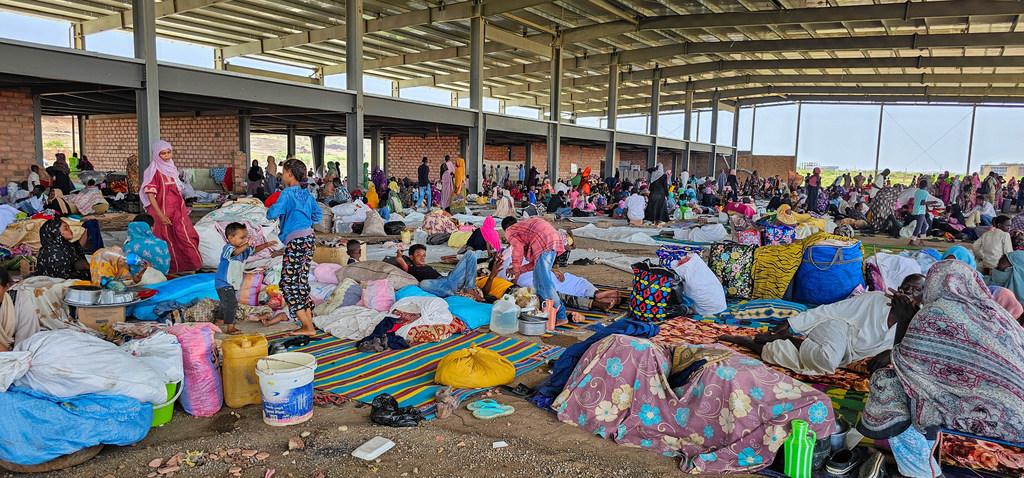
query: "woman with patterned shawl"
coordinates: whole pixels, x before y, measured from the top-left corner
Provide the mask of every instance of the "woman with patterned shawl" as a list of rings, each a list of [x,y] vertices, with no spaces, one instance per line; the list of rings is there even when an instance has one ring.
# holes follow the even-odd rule
[[[945,260],[935,264],[929,271],[920,307],[898,295],[893,300],[893,311],[900,315],[892,356],[893,368],[880,370],[871,376],[869,399],[857,428],[870,439],[889,439],[902,474],[911,477],[934,477],[942,473],[931,457],[931,442],[940,428],[1016,443],[1024,442],[1024,329],[994,299],[979,273],[961,261]]]

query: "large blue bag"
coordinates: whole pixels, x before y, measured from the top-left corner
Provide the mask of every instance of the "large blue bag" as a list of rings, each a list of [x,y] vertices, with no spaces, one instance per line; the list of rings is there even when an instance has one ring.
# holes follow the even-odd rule
[[[99,444],[128,445],[143,439],[149,431],[153,420],[152,405],[129,397],[117,395],[104,396],[88,394],[67,398],[56,398],[27,389],[12,387],[6,393],[0,393],[0,450],[0,459],[20,465],[34,465]]]
[[[821,244],[805,248],[801,264],[796,272],[793,284],[793,301],[801,303],[817,305],[834,303],[845,298],[859,286],[864,286],[863,261],[863,254],[861,250],[861,244],[858,242],[852,245],[843,247]]]
[[[147,288],[157,290],[157,294],[150,299],[127,308],[127,316],[134,316],[137,320],[151,321],[160,320],[153,309],[162,304],[172,303],[189,304],[192,300],[207,298],[218,299],[215,284],[215,273],[203,273],[185,276],[149,286]]]

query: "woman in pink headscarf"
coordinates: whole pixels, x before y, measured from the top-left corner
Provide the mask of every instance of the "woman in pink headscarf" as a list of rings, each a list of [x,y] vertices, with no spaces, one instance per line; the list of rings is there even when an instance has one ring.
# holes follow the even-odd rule
[[[170,254],[170,273],[194,271],[202,267],[202,260],[199,251],[199,237],[189,217],[189,211],[186,207],[181,192],[184,185],[179,178],[178,172],[172,160],[173,152],[171,145],[165,141],[161,140],[154,143],[152,150],[153,157],[149,166],[145,170],[139,195],[143,206],[155,221],[153,231],[156,236],[167,242]]]

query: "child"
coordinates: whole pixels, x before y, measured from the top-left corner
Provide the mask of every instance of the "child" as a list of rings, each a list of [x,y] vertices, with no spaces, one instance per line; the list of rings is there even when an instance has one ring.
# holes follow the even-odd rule
[[[301,327],[289,334],[311,336],[316,333],[312,320],[313,303],[309,296],[310,292],[308,281],[309,266],[315,246],[312,225],[320,222],[323,218],[321,210],[313,196],[302,184],[307,178],[305,163],[292,157],[283,164],[282,179],[286,187],[280,194],[276,203],[267,210],[267,219],[280,219],[281,228],[280,237],[285,245],[282,275],[280,282],[280,288],[284,299],[293,315],[300,321]]]
[[[240,287],[243,279],[244,264],[249,256],[274,245],[277,242],[268,242],[255,247],[251,244],[246,226],[242,223],[232,222],[225,229],[225,236],[228,243],[223,250],[215,279],[215,285],[220,302],[220,319],[217,325],[227,325],[226,333],[230,335],[236,335],[241,333],[234,324],[237,313],[238,305],[237,291]]]
[[[44,187],[38,185],[30,191],[29,195],[22,199],[16,200],[17,208],[29,215],[34,215],[43,211],[46,200],[44,193]]]
[[[347,244],[347,253],[349,257],[347,264],[351,264],[359,262],[361,259],[361,247],[362,243],[357,240],[349,240]]]

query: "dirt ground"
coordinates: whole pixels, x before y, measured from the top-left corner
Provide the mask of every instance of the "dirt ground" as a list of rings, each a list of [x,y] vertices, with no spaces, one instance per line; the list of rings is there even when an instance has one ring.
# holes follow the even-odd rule
[[[188,415],[178,405],[172,422],[152,430],[144,440],[127,447],[107,446],[98,456],[79,466],[48,474],[18,475],[0,472],[0,476],[94,477],[146,477],[158,470],[147,465],[155,459],[162,459],[161,468],[175,455],[192,453],[172,475],[191,477],[229,477],[234,466],[240,468],[240,477],[274,477],[344,477],[355,476],[408,477],[466,477],[489,476],[516,477],[641,477],[680,476],[679,459],[619,445],[557,420],[556,416],[514,396],[494,396],[501,403],[516,406],[514,415],[489,421],[476,419],[463,405],[452,418],[426,421],[414,428],[393,428],[374,425],[369,419],[370,406],[350,400],[339,406],[315,407],[312,419],[304,424],[281,428],[264,425],[260,406],[252,405],[238,409],[224,408],[212,418],[199,418]],[[633,275],[604,265],[569,266],[566,270],[604,286],[630,287]],[[636,257],[653,257],[658,248],[577,238],[576,248],[612,251]],[[355,448],[377,435],[395,441],[395,447],[371,463],[349,456]],[[584,339],[592,332],[579,329],[547,338],[515,337],[565,347]],[[550,371],[546,365],[516,378],[515,384],[537,385]],[[270,333],[295,327],[291,323],[265,328],[256,322],[239,324],[246,333]],[[864,237],[866,245],[903,246],[907,241]],[[288,451],[289,438],[306,434],[304,449]],[[582,224],[565,222],[558,226],[574,229]],[[494,449],[492,442],[505,441],[508,446]],[[931,247],[943,249],[949,244],[937,243]]]

